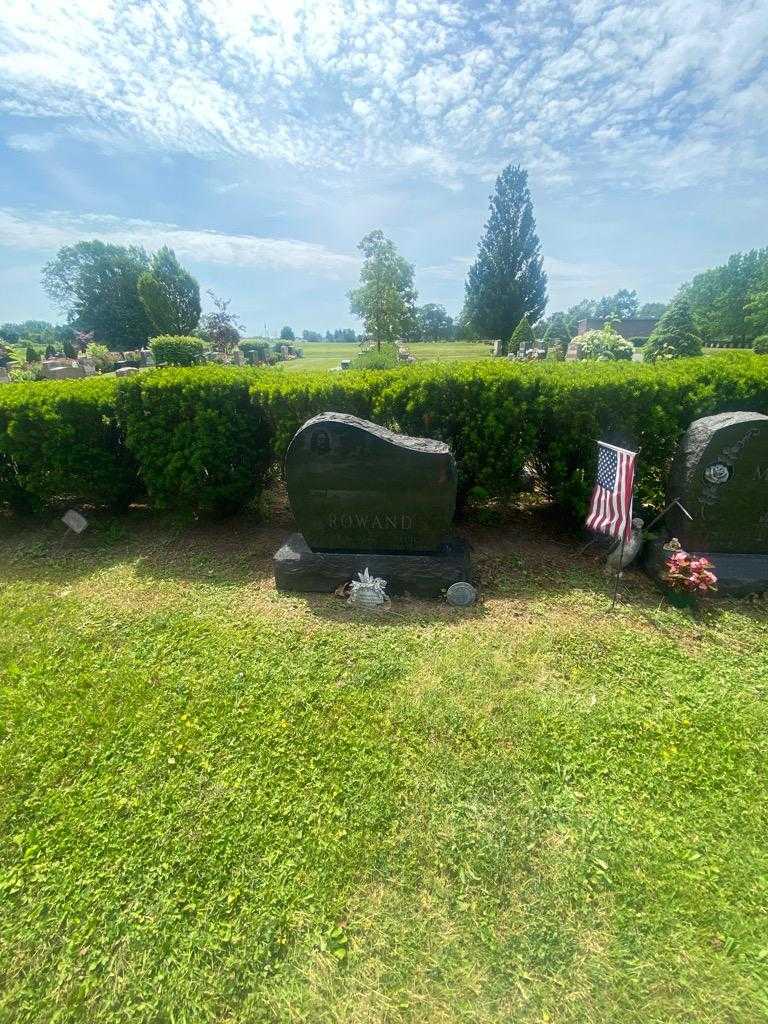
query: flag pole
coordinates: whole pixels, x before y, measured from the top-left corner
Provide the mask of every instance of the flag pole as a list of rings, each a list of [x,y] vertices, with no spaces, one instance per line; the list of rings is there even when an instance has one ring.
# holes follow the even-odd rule
[[[622,565],[626,539],[626,531],[623,531],[620,552],[614,587],[612,603],[609,611],[614,611],[617,601],[619,586],[619,582],[622,570]]]

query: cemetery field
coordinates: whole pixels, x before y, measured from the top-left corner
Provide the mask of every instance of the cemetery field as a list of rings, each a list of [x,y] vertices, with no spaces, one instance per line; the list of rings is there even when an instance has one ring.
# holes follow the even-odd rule
[[[391,612],[367,616],[331,596],[280,595],[273,589],[270,558],[292,525],[281,507],[266,516],[196,526],[135,511],[121,518],[96,517],[83,537],[64,539],[61,523],[0,521],[0,780],[0,1020],[11,1022],[377,1022],[623,1024],[654,1022],[763,1022],[768,1014],[768,612],[765,604],[725,602],[696,616],[667,607],[644,576],[628,573],[624,601],[612,615],[601,565],[540,513],[520,511],[498,526],[465,525],[482,585],[483,603],[467,611],[436,602],[396,602]]]
[[[360,351],[359,346],[340,343],[298,343],[304,353],[304,358],[277,365],[285,372],[295,372],[307,370],[325,370],[337,368],[341,359],[354,358]],[[407,346],[418,361],[460,361],[490,358],[490,345],[485,343],[455,342],[445,343],[417,343]]]

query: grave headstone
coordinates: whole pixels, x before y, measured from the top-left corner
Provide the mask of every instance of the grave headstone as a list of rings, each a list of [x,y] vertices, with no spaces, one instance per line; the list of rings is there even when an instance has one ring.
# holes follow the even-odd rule
[[[653,543],[649,557],[652,569],[657,572],[663,560],[663,545],[669,537],[676,537],[688,552],[705,555],[714,564],[720,593],[741,594],[768,589],[768,416],[752,412],[728,412],[695,420],[685,433],[673,462],[668,489],[668,500],[677,499],[693,518],[688,519],[676,504],[666,516],[667,537]]]
[[[50,380],[81,379],[86,376],[86,372],[84,368],[76,363],[71,365],[54,367],[48,368],[45,377]]]
[[[10,378],[6,367],[0,367],[0,383],[10,383]]]
[[[92,358],[84,356],[80,356],[77,361],[79,366],[81,366],[84,372],[85,376],[93,376],[96,372],[96,366],[95,362]]]
[[[155,366],[155,360],[153,352],[149,349],[142,349],[140,352],[140,360],[142,367],[148,367]]]
[[[456,465],[448,446],[439,441],[397,434],[373,423],[345,414],[328,412],[307,421],[294,437],[286,455],[285,472],[288,495],[300,532],[293,535],[275,556],[275,576],[280,589],[331,591],[365,569],[387,580],[390,593],[407,591],[422,596],[435,596],[454,583],[468,578],[470,569],[467,546],[450,535],[456,499]]]

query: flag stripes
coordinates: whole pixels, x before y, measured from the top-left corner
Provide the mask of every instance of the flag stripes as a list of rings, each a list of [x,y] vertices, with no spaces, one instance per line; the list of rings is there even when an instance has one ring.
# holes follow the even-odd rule
[[[598,442],[598,461],[597,480],[593,492],[586,524],[588,529],[626,540],[630,538],[632,525],[633,490],[636,453],[602,442]]]

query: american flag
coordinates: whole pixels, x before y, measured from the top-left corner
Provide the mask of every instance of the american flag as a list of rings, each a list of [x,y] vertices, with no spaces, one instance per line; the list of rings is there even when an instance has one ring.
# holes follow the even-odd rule
[[[599,441],[598,446],[598,457],[597,478],[586,523],[588,529],[610,535],[628,541],[631,535],[632,523],[633,489],[636,453]]]

